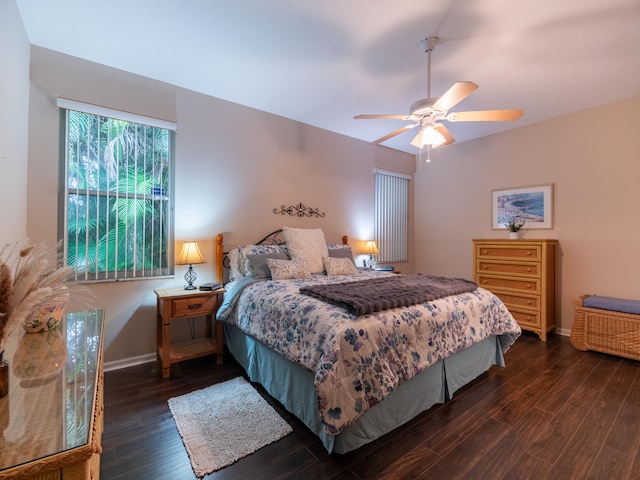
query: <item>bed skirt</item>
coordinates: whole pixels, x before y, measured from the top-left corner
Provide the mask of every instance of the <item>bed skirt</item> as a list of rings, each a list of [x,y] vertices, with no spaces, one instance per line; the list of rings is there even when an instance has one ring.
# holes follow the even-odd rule
[[[498,337],[492,336],[465,350],[458,352],[450,357],[433,365],[409,381],[402,384],[382,402],[367,411],[355,423],[351,424],[335,436],[327,433],[321,420],[314,384],[314,376],[312,372],[292,362],[233,325],[225,323],[225,342],[230,352],[247,373],[250,380],[261,384],[270,395],[276,399],[290,412],[300,419],[321,441],[328,452],[347,453],[388,433],[438,403],[442,403],[451,398],[456,391],[495,365],[504,366],[504,360]]]

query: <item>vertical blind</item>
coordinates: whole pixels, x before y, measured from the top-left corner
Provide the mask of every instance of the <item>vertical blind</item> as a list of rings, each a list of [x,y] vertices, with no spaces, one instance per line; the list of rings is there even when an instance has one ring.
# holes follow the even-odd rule
[[[68,265],[74,267],[76,280],[87,281],[154,277],[172,275],[172,187],[172,154],[173,132],[165,127],[176,127],[167,122],[59,98],[58,106],[62,108],[63,131],[64,183],[63,230],[65,257]]]
[[[378,262],[401,262],[408,261],[408,210],[409,176],[397,173],[376,169],[374,173],[375,183],[375,210],[374,235],[380,253],[378,257]]]

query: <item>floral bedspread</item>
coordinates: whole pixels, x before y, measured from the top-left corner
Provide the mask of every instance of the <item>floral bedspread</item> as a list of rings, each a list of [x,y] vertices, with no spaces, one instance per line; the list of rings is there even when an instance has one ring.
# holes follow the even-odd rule
[[[225,301],[218,313],[218,319],[232,323],[289,359],[300,364],[315,373],[315,382],[322,418],[329,434],[336,434],[366,411],[381,401],[401,384],[442,359],[491,335],[500,335],[501,348],[506,351],[521,334],[520,328],[505,306],[495,295],[481,288],[471,292],[447,297],[408,307],[387,310],[358,317],[343,309],[298,292],[302,286],[360,280],[367,276],[380,275],[380,272],[364,271],[359,275],[341,277],[318,275],[308,279],[286,280],[257,280],[247,277],[226,285],[227,292]]]

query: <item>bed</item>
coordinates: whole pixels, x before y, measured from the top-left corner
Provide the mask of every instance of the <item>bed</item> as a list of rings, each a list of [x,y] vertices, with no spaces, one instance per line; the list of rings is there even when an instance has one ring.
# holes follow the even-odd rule
[[[321,229],[292,229],[284,227],[253,244],[235,247],[224,255],[223,236],[217,235],[216,246],[219,282],[224,278],[223,263],[228,267],[225,298],[216,318],[224,322],[225,342],[230,352],[246,371],[250,380],[258,383],[317,435],[328,452],[347,453],[388,433],[434,405],[451,399],[457,390],[495,365],[504,366],[503,354],[521,334],[520,328],[503,303],[493,294],[464,279],[453,279],[463,292],[403,306],[406,299],[377,302],[360,316],[359,304],[336,303],[322,296],[331,290],[346,297],[349,290],[366,291],[365,285],[377,283],[392,292],[406,289],[399,282],[423,281],[431,279],[356,268],[346,235],[341,244],[326,243]]]

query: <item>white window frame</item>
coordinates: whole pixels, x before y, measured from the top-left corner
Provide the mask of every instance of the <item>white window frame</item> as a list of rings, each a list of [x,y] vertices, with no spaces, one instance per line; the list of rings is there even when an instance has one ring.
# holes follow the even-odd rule
[[[112,281],[170,277],[174,275],[173,191],[174,149],[177,123],[58,97],[56,104],[60,109],[60,164],[59,237],[62,241],[65,264],[70,264],[69,240],[70,208],[74,210],[74,218],[85,220],[84,227],[88,232],[90,222],[105,222],[95,236],[103,238],[104,243],[99,246],[97,240],[82,239],[77,227],[73,244],[84,246],[84,255],[78,248],[74,253],[74,280],[85,282]],[[70,110],[90,115],[87,120],[103,121],[117,120],[135,124],[135,132],[149,132],[149,128],[167,130],[167,153],[160,161],[166,173],[160,186],[154,181],[155,174],[148,171],[148,166],[138,166],[139,154],[131,156],[135,166],[129,170],[135,174],[135,189],[131,184],[123,185],[119,176],[105,188],[104,182],[94,181],[91,187],[87,181],[85,188],[73,188],[70,179],[68,122]],[[113,251],[124,251],[129,268],[113,268]],[[138,227],[139,221],[138,217],[133,221],[128,217],[137,205],[143,213],[142,228]],[[85,162],[103,162],[106,157],[105,149]],[[114,226],[109,225],[107,209],[112,211],[118,221]],[[100,169],[90,166],[90,173],[85,169],[83,174],[99,176]],[[95,258],[89,257],[89,243],[95,250]],[[143,255],[142,250],[147,251],[152,244],[152,254]],[[75,157],[78,162],[80,157],[88,155],[76,153]],[[141,192],[139,179],[146,185]],[[144,217],[148,208],[151,212],[148,218]],[[99,208],[100,204],[106,204],[110,208]],[[80,200],[71,203],[71,196]],[[86,167],[80,163],[76,167],[82,169]],[[122,204],[127,206],[122,209],[124,213],[120,214]],[[127,230],[125,236],[120,226]]]

